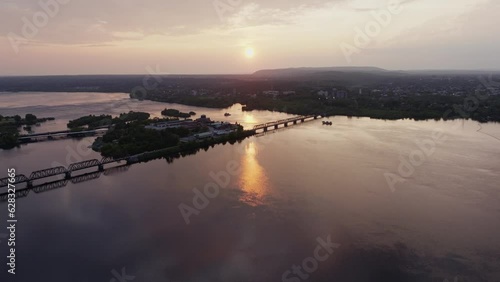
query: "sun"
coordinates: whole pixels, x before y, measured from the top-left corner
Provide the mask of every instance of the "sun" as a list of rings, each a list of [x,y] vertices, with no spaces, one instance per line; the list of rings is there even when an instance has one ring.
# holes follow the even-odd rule
[[[249,59],[253,58],[255,56],[255,52],[253,48],[251,47],[247,47],[245,50],[245,56]]]

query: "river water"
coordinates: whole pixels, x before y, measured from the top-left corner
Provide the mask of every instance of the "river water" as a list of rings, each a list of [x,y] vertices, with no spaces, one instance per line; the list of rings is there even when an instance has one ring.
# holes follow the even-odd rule
[[[325,126],[318,120],[250,138],[235,144],[220,145],[173,161],[163,159],[111,170],[89,177],[94,179],[79,183],[68,182],[64,187],[44,192],[30,191],[26,197],[17,199],[16,277],[6,275],[7,240],[1,237],[0,249],[1,281],[343,281],[500,281],[500,125],[463,121],[388,121],[359,118],[333,117],[333,126]],[[205,114],[215,120],[238,122],[248,128],[260,123],[286,118],[290,115],[265,111],[241,112],[241,105],[219,110],[143,101],[130,101],[126,94],[78,93],[0,93],[0,115],[33,113],[40,117],[52,116],[57,119],[34,129],[38,132],[64,129],[68,120],[89,114],[116,114],[131,110],[148,112],[157,117],[163,108],[173,108]],[[92,137],[79,140],[62,140],[30,144],[10,151],[0,151],[0,171],[6,176],[7,168],[14,167],[18,173],[29,174],[35,170],[101,157],[89,149]],[[7,206],[4,201],[0,206],[0,226],[6,225]],[[224,117],[224,112],[230,112],[232,117]]]

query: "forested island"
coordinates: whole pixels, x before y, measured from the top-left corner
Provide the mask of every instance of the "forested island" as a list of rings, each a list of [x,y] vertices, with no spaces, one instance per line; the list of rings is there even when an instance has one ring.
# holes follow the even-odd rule
[[[253,131],[245,131],[241,125],[235,124],[213,122],[205,116],[195,121],[189,120],[179,120],[178,118],[150,119],[150,114],[139,112],[128,112],[116,117],[105,115],[98,116],[90,115],[73,120],[68,123],[68,128],[75,130],[102,128],[104,126],[110,128],[104,136],[96,138],[92,147],[95,151],[99,151],[103,157],[121,158],[135,156],[139,158],[148,158],[194,150],[219,143],[236,141],[252,135]]]
[[[142,112],[134,112],[132,111],[128,113],[123,113],[118,116],[113,118],[111,115],[98,115],[100,116],[92,115],[84,116],[74,120],[69,121],[67,125],[68,128],[73,131],[85,130],[101,128],[106,127],[113,125],[125,123],[135,121],[144,121],[150,119],[150,114]]]
[[[184,118],[188,118],[195,115],[197,114],[194,112],[185,113],[175,109],[165,109],[160,113],[164,116],[171,117]]]
[[[26,114],[24,118],[18,115],[12,116],[4,116],[0,115],[0,149],[11,149],[19,145],[18,138],[19,138],[21,127],[28,131],[31,131],[32,127],[39,124],[48,121],[56,119],[52,117],[44,118],[39,118],[32,114]]]

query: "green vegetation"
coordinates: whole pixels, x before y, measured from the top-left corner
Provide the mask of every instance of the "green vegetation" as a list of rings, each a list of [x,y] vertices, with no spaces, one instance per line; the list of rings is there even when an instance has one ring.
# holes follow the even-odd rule
[[[31,126],[37,124],[51,120],[55,120],[52,117],[48,118],[38,118],[32,114],[26,114],[24,120],[20,115],[10,116],[3,117],[5,116],[0,115],[0,149],[11,149],[15,147],[19,144],[18,140],[19,136],[19,131],[22,126],[27,130],[31,131]]]
[[[11,149],[18,145],[18,139],[19,135],[18,131],[16,127],[7,127],[3,126],[1,127],[0,128],[0,148],[3,149]]]
[[[185,156],[195,154],[201,150],[207,151],[210,147],[213,147],[217,144],[228,144],[226,143],[234,144],[237,142],[241,142],[242,140],[251,136],[255,133],[249,130],[245,132],[241,127],[238,131],[225,136],[215,137],[217,138],[206,139],[200,142],[179,143],[179,145],[170,147],[167,148],[145,153],[138,156],[137,161],[140,162],[146,162],[151,160],[161,158],[165,158],[170,164],[176,158],[184,157]]]
[[[233,141],[253,135],[253,131],[244,131],[242,127],[238,125],[238,130],[225,136],[215,137],[203,140],[199,140],[188,143],[180,143],[181,138],[192,136],[198,133],[205,132],[209,129],[202,125],[189,129],[184,127],[176,128],[167,128],[160,130],[149,129],[145,127],[155,122],[169,121],[170,120],[148,119],[145,120],[143,116],[132,121],[128,121],[124,114],[119,117],[112,120],[113,125],[107,133],[102,137],[97,138],[92,146],[94,150],[100,151],[103,156],[108,157],[120,158],[129,156],[140,155],[141,160],[144,158],[155,158],[170,154],[175,153],[198,149],[198,148],[224,142]]]
[[[131,111],[128,113],[123,113],[116,119],[114,121],[115,123],[117,119],[118,120],[126,122],[133,121],[145,121],[149,119],[150,118],[150,114],[149,113],[141,112],[135,112]]]
[[[160,113],[164,116],[182,118],[188,118],[192,116],[197,114],[193,112],[187,113],[180,112],[179,110],[173,109],[165,109]]]
[[[31,114],[26,114],[25,116],[25,120],[27,125],[31,125],[36,124],[38,119],[37,118],[35,115]]]
[[[161,131],[152,130],[144,128],[144,124],[140,122],[135,122],[133,123],[117,126],[100,139],[102,146],[100,150],[103,156],[111,156],[117,158],[143,153],[177,145],[179,142],[179,136],[170,131],[165,130]]]
[[[121,114],[118,118],[110,119],[110,123],[113,125],[107,133],[102,137],[97,138],[93,145],[94,150],[100,151],[103,156],[109,156],[117,158],[128,156],[135,155],[149,151],[154,151],[160,149],[177,145],[180,138],[191,135],[191,131],[185,128],[175,128],[159,131],[151,129],[147,129],[144,127],[154,122],[169,121],[169,119],[163,120],[157,119],[153,120],[149,119],[150,115],[146,113],[129,112],[128,114]],[[193,131],[202,130],[203,129],[193,129]],[[101,120],[107,119],[104,115]]]
[[[77,119],[75,120],[71,120],[67,125],[68,128],[73,130],[74,129],[83,128],[92,129],[104,126],[109,126],[113,123],[112,122],[113,119],[111,115],[103,115],[97,116],[93,115],[89,115]]]
[[[139,75],[115,76],[67,76],[33,77],[10,77],[0,78],[0,87],[6,91],[82,92],[95,91],[110,93],[119,92],[129,93],[132,98],[213,108],[226,108],[238,103],[245,105],[247,110],[257,109],[282,111],[293,114],[310,114],[315,113],[335,115],[366,116],[383,119],[410,118],[414,119],[469,118],[480,122],[493,121],[500,122],[500,88],[496,82],[500,81],[500,73],[495,71],[488,73],[481,71],[388,71],[375,68],[300,68],[294,69],[260,71],[252,75],[163,76],[155,89],[145,89],[137,91],[137,85],[142,85],[144,77]],[[334,101],[316,95],[320,91],[334,92],[334,89],[348,93],[348,97]],[[286,91],[294,91],[297,95],[270,97],[262,94],[270,90],[278,91],[282,94]],[[484,95],[476,106],[473,98],[477,95]]]
[[[150,115],[149,113],[139,112],[134,112],[132,111],[128,113],[123,113],[118,117],[113,118],[111,115],[99,115],[101,116],[90,115],[78,118],[79,119],[71,120],[66,126],[73,131],[79,131],[87,129],[94,129],[102,127],[107,127],[116,124],[125,122],[138,121],[145,121],[149,119]]]
[[[393,120],[398,119],[412,119],[416,120],[439,119],[449,120],[454,119],[470,119],[481,122],[495,121],[500,123],[500,95],[492,95],[482,99],[475,99],[474,95],[452,96],[444,96],[429,94],[399,96],[393,95],[384,96],[380,95],[367,95],[351,94],[347,99],[326,99],[308,91],[302,91],[295,95],[281,96],[275,97],[262,95],[257,97],[252,97],[247,95],[225,96],[191,96],[185,97],[181,95],[164,97],[152,96],[152,100],[172,103],[219,108],[225,108],[237,103],[244,104],[243,111],[262,110],[278,111],[291,114],[304,115],[314,114],[332,116],[338,115],[364,117]]]

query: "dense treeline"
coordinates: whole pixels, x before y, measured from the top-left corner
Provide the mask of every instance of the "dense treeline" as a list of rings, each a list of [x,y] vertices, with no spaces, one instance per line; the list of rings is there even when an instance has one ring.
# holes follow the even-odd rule
[[[147,162],[155,159],[164,158],[168,163],[172,163],[176,159],[190,155],[193,155],[197,153],[202,150],[207,151],[211,148],[215,147],[217,144],[221,144],[225,145],[228,143],[232,145],[233,144],[242,142],[244,139],[253,135],[253,131],[244,131],[241,127],[241,129],[233,133],[228,135],[210,139],[206,139],[200,142],[180,143],[179,145],[166,148],[154,151],[145,152],[145,153],[138,155],[139,156],[133,160],[136,162]]]
[[[80,118],[73,120],[69,121],[67,125],[68,128],[73,129],[84,127],[91,129],[103,126],[108,126],[112,124],[113,119],[111,115],[103,115],[97,116],[93,115],[89,115],[89,116],[80,117]]]
[[[110,115],[102,115],[98,116],[92,115],[85,116],[68,122],[67,127],[73,130],[76,130],[84,128],[91,129],[102,127],[110,126],[114,124],[133,121],[144,121],[149,119],[150,115],[149,113],[139,112],[134,112],[132,111],[128,113],[123,113],[119,116],[114,118]]]
[[[179,143],[180,138],[188,136],[193,132],[203,131],[203,128],[197,128],[190,130],[186,128],[173,128],[160,131],[146,128],[144,127],[154,122],[169,121],[172,119],[157,119],[153,120],[149,119],[150,113],[130,112],[114,118],[109,121],[111,125],[110,129],[103,137],[97,138],[94,143],[93,148],[100,151],[103,156],[109,156],[117,158],[133,155],[149,151],[153,151],[167,147],[174,146]],[[100,124],[105,120],[109,120],[109,117],[105,116],[96,117],[94,116],[88,116],[78,119],[82,121],[91,121],[93,125]]]
[[[246,131],[240,127],[238,131],[232,133],[224,136],[220,136],[215,138],[208,139],[198,142],[180,143],[179,145],[152,152],[148,152],[139,156],[138,161],[145,162],[154,159],[161,158],[165,158],[170,163],[176,158],[184,157],[185,156],[195,154],[201,150],[209,151],[207,150],[211,147],[213,147],[217,144],[221,144],[225,145],[228,143],[232,145],[243,140],[248,137],[252,136],[255,133],[252,131]]]
[[[109,156],[117,158],[122,157],[139,154],[144,152],[156,150],[177,145],[179,141],[179,134],[184,135],[187,133],[177,132],[175,133],[169,130],[159,131],[144,128],[144,124],[140,122],[135,122],[127,124],[118,124],[114,129],[109,132],[100,140],[103,144],[100,149],[102,156]]]
[[[222,136],[214,137],[202,140],[194,140],[189,143],[180,143],[180,139],[185,137],[192,136],[198,133],[206,132],[209,130],[207,126],[200,124],[199,126],[189,129],[184,127],[176,128],[167,128],[160,130],[149,129],[145,127],[155,122],[167,121],[158,119],[136,120],[128,123],[123,120],[115,119],[113,125],[105,135],[96,139],[93,145],[93,150],[100,151],[103,156],[117,158],[127,157],[142,154],[148,152],[146,157],[141,158],[159,157],[165,154],[176,153],[184,151],[195,150],[208,145],[224,142],[232,142],[253,135],[253,131],[244,131],[242,126],[237,126],[237,130],[229,134]]]
[[[165,109],[160,113],[164,116],[182,118],[188,118],[195,114],[194,112],[186,113],[178,111],[180,110],[172,109]]]
[[[154,100],[198,106],[203,105],[218,108],[228,107],[238,102],[245,105],[244,110],[264,110],[277,111],[301,115],[316,114],[332,116],[340,115],[377,118],[382,119],[403,119],[407,118],[416,120],[435,119],[470,119],[481,122],[495,121],[500,123],[500,96],[489,95],[478,98],[473,95],[455,96],[424,95],[406,96],[402,97],[394,96],[385,97],[373,95],[353,95],[345,99],[324,99],[312,93],[273,97],[263,95],[256,98],[245,95],[225,96],[190,96],[174,95],[160,100],[157,96]]]
[[[19,144],[18,140],[19,136],[19,129],[24,125],[26,130],[31,130],[31,126],[33,125],[55,119],[53,117],[47,118],[39,118],[32,114],[28,113],[23,119],[20,115],[10,116],[5,116],[0,115],[0,149],[11,149],[15,147]]]

